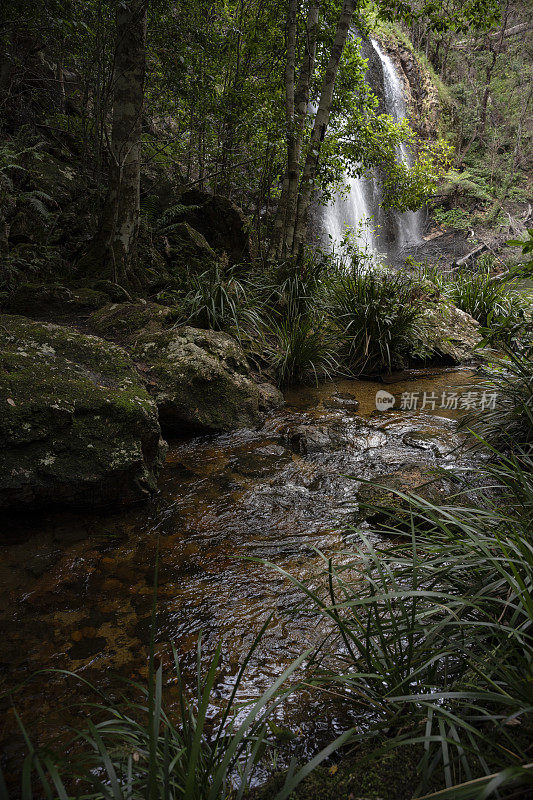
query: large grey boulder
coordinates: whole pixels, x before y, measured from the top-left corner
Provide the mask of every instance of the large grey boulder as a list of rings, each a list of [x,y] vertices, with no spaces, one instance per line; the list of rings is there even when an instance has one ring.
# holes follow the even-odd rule
[[[432,356],[444,359],[455,365],[471,362],[477,358],[476,349],[482,339],[480,324],[469,314],[454,306],[446,303],[430,306],[424,313],[424,327],[422,337],[422,343]]]
[[[80,508],[93,508],[114,505],[123,506],[149,497],[156,487],[156,477],[167,449],[161,437],[155,402],[148,394],[124,350],[97,337],[84,335],[66,327],[32,321],[20,316],[0,315],[0,507],[41,506],[59,505]]]
[[[244,352],[236,340],[226,333],[187,327],[139,337],[132,351],[132,356],[149,370],[149,384],[158,407],[162,425],[171,432],[181,435],[203,432],[220,432],[242,427],[253,427],[260,423],[264,413],[283,404],[282,394],[273,385],[257,383],[254,378]]]

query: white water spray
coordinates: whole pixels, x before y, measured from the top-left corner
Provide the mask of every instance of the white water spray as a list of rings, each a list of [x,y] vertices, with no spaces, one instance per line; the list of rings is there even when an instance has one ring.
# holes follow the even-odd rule
[[[380,202],[381,189],[379,179],[375,176],[371,178],[353,178],[345,175],[344,180],[348,187],[346,194],[337,193],[324,212],[323,225],[333,247],[338,250],[347,227],[353,230],[359,247],[375,256],[379,251],[378,239],[373,229],[380,218]],[[383,71],[385,111],[396,121],[406,118],[406,106],[402,82],[390,57],[383,52],[377,41],[371,40],[372,47],[381,61]],[[384,230],[385,236],[381,244],[381,249],[386,249],[384,242],[393,240],[392,248],[397,251],[416,244],[421,241],[423,228],[423,214],[419,211],[414,212],[408,211],[403,213],[395,212],[388,218],[393,224],[393,230]],[[397,151],[397,159],[408,165],[412,164],[412,156],[405,144],[401,144]]]
[[[402,82],[391,59],[381,48],[377,41],[372,38],[371,43],[382,63],[384,80],[385,107],[386,111],[396,122],[406,118],[406,107]],[[422,238],[423,222],[423,215],[421,211],[409,211],[402,213],[395,212],[394,216],[396,231],[395,241],[398,249],[414,245],[420,242]],[[398,149],[398,158],[409,167],[412,163],[412,157],[406,145],[402,143]]]
[[[372,213],[369,206],[368,194],[369,195],[368,179],[345,176],[344,180],[348,186],[348,191],[345,195],[337,193],[331,203],[326,207],[324,215],[324,223],[326,232],[331,238],[331,245],[337,249],[342,241],[347,228],[353,231],[360,248],[372,254],[376,252],[376,245],[374,232],[372,228]]]

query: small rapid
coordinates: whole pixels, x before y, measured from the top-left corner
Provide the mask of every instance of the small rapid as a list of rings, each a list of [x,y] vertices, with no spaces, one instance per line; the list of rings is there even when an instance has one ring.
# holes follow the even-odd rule
[[[49,668],[73,670],[103,691],[114,692],[119,677],[145,682],[152,612],[154,571],[157,546],[159,557],[156,650],[167,677],[172,670],[171,642],[180,654],[186,685],[194,686],[198,636],[202,635],[202,665],[206,668],[219,641],[224,644],[217,696],[222,703],[231,693],[240,664],[265,620],[273,617],[240,685],[238,699],[245,701],[264,691],[299,654],[320,643],[328,631],[305,604],[302,591],[284,577],[284,572],[316,587],[324,583],[324,561],[315,548],[340,563],[350,558],[357,525],[367,530],[365,503],[373,503],[366,481],[404,490],[422,491],[431,470],[471,464],[471,455],[459,449],[462,441],[455,419],[461,412],[436,409],[402,411],[400,401],[404,392],[434,397],[473,380],[472,372],[438,369],[407,375],[387,387],[398,399],[396,411],[376,412],[376,393],[385,387],[381,382],[347,380],[297,388],[287,393],[287,406],[258,429],[172,441],[160,479],[158,496],[148,505],[126,511],[86,516],[60,512],[6,520],[0,552],[0,625],[3,631],[0,689],[5,691],[34,676],[18,699],[18,710],[39,734],[78,724],[76,701],[94,699],[88,687],[57,674],[37,672]],[[349,710],[319,696],[294,696],[284,713],[292,726],[305,732],[302,742],[330,741],[344,729]],[[179,707],[177,687],[170,681],[165,688],[169,708]],[[440,499],[451,489],[445,481],[430,481]]]

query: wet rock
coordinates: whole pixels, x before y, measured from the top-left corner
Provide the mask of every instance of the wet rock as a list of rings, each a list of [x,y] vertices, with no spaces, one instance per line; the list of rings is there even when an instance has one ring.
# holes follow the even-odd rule
[[[337,392],[329,397],[323,399],[323,406],[330,408],[336,408],[355,411],[359,408],[359,401],[351,394]]]
[[[23,317],[0,315],[0,401],[2,408],[0,423],[0,440],[3,448],[0,457],[0,507],[39,507],[57,505],[84,508],[104,507],[113,504],[126,505],[149,497],[156,487],[156,477],[165,454],[165,446],[161,438],[156,406],[143,387],[127,354],[117,346],[62,326],[33,322]]]
[[[410,514],[411,504],[408,498],[401,495],[416,495],[426,501],[439,504],[453,492],[453,483],[441,475],[437,476],[431,473],[430,464],[422,464],[414,466],[406,466],[394,472],[382,474],[372,483],[362,483],[358,489],[358,498],[361,517],[375,525],[379,523],[392,524],[390,514],[394,514],[394,522],[407,518]]]
[[[421,336],[422,344],[432,355],[445,358],[449,363],[456,365],[473,361],[476,357],[475,349],[482,339],[479,323],[467,313],[451,305],[442,304],[428,308],[424,313],[425,325]]]
[[[371,426],[366,425],[360,420],[342,418],[341,420],[334,419],[330,422],[323,424],[303,424],[287,429],[282,436],[283,440],[296,452],[303,455],[318,453],[323,453],[347,449],[361,451],[383,446],[386,442],[387,438],[383,432]]]
[[[273,474],[281,465],[290,459],[290,452],[284,448],[273,444],[273,445],[252,449],[248,452],[241,453],[230,465],[232,470],[243,476],[250,477],[266,477]]]
[[[281,440],[297,454],[293,462],[282,468],[265,489],[256,493],[253,502],[258,509],[262,503],[267,515],[267,504],[291,510],[293,517],[292,524],[295,529],[305,523],[307,530],[320,529],[326,519],[334,523],[337,528],[369,520],[373,523],[381,520],[379,506],[388,505],[406,514],[409,505],[397,492],[414,492],[433,502],[440,502],[455,491],[453,482],[438,467],[447,469],[455,465],[473,467],[472,456],[461,447],[465,438],[458,432],[455,420],[422,413],[396,413],[374,421],[355,419],[350,415],[330,414],[318,422],[306,414],[294,418],[281,430]]]
[[[434,430],[418,430],[405,435],[403,438],[404,443],[410,446],[431,452],[437,457],[448,454],[458,447],[457,437],[452,433],[448,433],[439,428]]]
[[[259,410],[264,413],[268,413],[282,407],[285,402],[282,394],[278,388],[271,384],[267,383],[258,383],[259,397]]]
[[[235,339],[225,333],[187,327],[140,337],[133,350],[133,357],[149,367],[148,382],[158,407],[161,421],[167,430],[179,435],[207,432],[219,432],[241,427],[254,427],[262,421],[265,407],[284,403],[281,395],[274,387],[260,388],[253,378],[250,366],[242,349]]]

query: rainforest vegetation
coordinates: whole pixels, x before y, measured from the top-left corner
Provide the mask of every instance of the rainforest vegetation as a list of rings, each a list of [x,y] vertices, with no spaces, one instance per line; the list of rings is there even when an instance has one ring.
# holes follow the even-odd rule
[[[0,12],[0,506],[3,518],[0,540],[0,799],[195,800],[482,798],[533,798],[533,37],[533,3],[523,0],[4,0]]]

